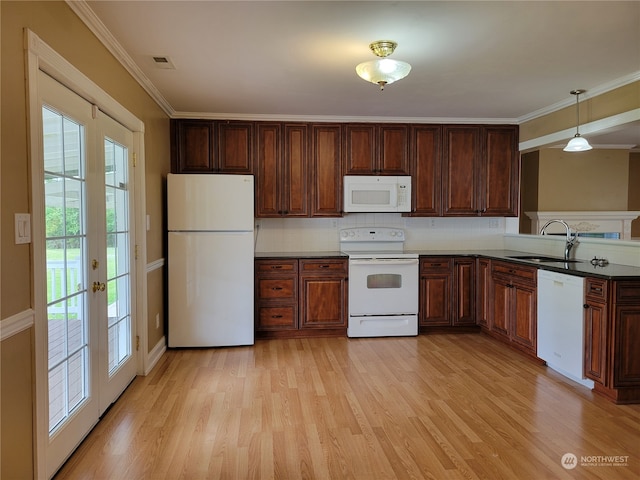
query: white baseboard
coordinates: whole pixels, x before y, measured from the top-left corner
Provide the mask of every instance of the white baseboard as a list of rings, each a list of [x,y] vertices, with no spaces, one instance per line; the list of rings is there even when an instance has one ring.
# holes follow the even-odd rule
[[[144,372],[145,376],[149,374],[165,352],[166,350],[166,338],[163,336],[149,353],[147,358],[148,360],[147,367]]]

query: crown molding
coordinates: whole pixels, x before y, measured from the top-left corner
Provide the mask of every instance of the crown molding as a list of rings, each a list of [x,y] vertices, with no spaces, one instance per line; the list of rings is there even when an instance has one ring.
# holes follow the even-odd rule
[[[120,62],[127,71],[152,98],[165,113],[171,118],[174,114],[174,109],[150,80],[137,65],[126,51],[97,16],[85,0],[65,0],[67,4],[72,10],[116,59]]]

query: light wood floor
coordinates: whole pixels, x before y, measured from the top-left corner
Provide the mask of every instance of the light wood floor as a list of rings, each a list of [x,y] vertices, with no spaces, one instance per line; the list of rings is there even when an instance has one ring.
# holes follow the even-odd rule
[[[640,406],[616,406],[482,334],[432,335],[406,338],[261,340],[253,347],[168,351],[149,376],[137,378],[60,471],[56,479],[423,479],[608,479],[637,479],[640,474]],[[623,466],[602,465],[595,456],[628,456]],[[563,468],[560,458],[568,452],[577,455],[577,468],[570,470]]]

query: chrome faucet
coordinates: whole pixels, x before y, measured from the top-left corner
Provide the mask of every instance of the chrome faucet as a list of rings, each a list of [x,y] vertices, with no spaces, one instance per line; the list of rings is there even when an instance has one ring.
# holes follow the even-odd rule
[[[540,231],[540,235],[546,235],[546,228],[550,225],[554,223],[560,223],[565,227],[566,231],[566,240],[564,254],[564,259],[565,261],[569,260],[569,255],[572,248],[577,241],[577,232],[572,234],[570,227],[564,220],[554,219],[549,221],[542,227]]]

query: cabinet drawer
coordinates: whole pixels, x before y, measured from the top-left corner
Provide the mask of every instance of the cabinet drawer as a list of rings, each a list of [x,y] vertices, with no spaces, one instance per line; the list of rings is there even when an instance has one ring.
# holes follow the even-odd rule
[[[445,257],[420,257],[420,269],[421,273],[446,272],[450,272],[452,268],[453,259]]]
[[[526,267],[506,262],[494,261],[492,264],[492,273],[500,275],[508,276],[515,280],[516,279],[535,285],[537,281],[537,268],[533,267]]]
[[[263,329],[278,329],[286,327],[293,328],[297,328],[297,305],[291,305],[287,306],[276,306],[258,307],[258,318],[257,320],[258,328]]]
[[[347,273],[347,266],[348,264],[346,260],[300,260],[300,267],[301,273],[312,273],[316,274],[325,273]]]
[[[615,283],[615,293],[616,303],[628,303],[637,304],[640,300],[640,282],[636,281],[630,281],[626,282],[620,281]]]
[[[603,301],[607,301],[607,289],[608,283],[605,279],[585,278],[585,296],[595,299]]]
[[[297,273],[298,260],[260,260],[256,261],[255,265],[256,269],[256,274],[261,273],[267,273],[267,272],[276,274],[281,273]]]
[[[297,295],[297,278],[293,276],[287,276],[289,277],[275,278],[259,278],[257,282],[257,288],[259,299],[260,301],[269,300],[283,300],[296,301]]]

